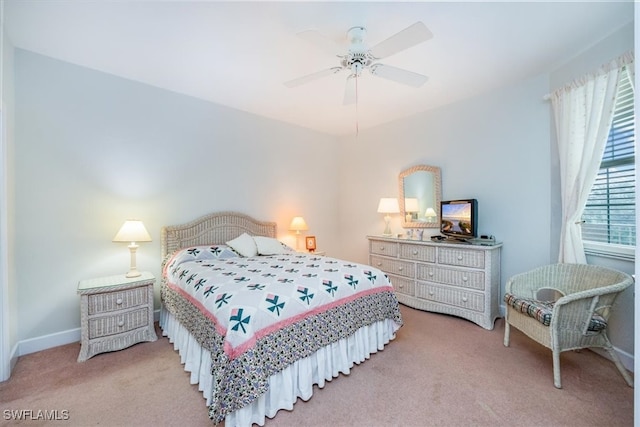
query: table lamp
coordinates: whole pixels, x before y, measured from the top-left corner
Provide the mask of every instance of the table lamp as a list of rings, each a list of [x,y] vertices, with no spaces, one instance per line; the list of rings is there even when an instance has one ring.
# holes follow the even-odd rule
[[[418,212],[419,210],[418,203],[418,199],[416,198],[406,198],[404,199],[405,203],[405,221],[408,222],[412,222],[414,218],[413,214]]]
[[[150,242],[152,240],[142,221],[136,220],[126,220],[116,235],[113,239],[113,242],[130,242],[129,246],[130,254],[130,269],[126,276],[126,277],[131,278],[140,276],[142,274],[137,270],[136,263],[136,251],[138,247],[137,242]]]
[[[427,218],[427,222],[431,223],[436,221],[435,220],[437,215],[435,211],[432,207],[428,207],[425,213],[425,217]]]
[[[289,229],[296,232],[296,250],[300,249],[299,248],[299,244],[298,240],[301,233],[299,232],[308,230],[308,227],[303,217],[299,216],[293,218],[290,224],[290,228]]]
[[[384,218],[386,226],[383,235],[388,236],[392,235],[390,227],[390,220],[391,218],[389,214],[394,213],[398,213],[400,212],[397,198],[381,198],[378,207],[377,212],[385,214]]]

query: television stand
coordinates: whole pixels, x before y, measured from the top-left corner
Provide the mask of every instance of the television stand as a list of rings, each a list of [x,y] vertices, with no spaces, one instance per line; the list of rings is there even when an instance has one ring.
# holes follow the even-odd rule
[[[501,295],[500,290],[500,257],[502,244],[498,243],[491,246],[483,246],[447,240],[422,241],[379,236],[369,236],[369,263],[387,274],[392,284],[399,302],[413,308],[452,315],[467,319],[486,329],[494,329],[494,320],[500,316]]]

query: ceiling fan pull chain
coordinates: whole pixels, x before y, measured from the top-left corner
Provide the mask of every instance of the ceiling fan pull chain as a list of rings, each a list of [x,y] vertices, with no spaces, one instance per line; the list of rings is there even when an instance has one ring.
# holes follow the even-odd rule
[[[359,132],[359,121],[358,102],[358,75],[356,75],[355,78],[355,91],[356,116],[356,137],[358,136]]]

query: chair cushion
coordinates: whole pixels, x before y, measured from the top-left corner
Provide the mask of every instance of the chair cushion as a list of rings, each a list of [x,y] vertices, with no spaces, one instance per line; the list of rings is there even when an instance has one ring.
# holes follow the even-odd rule
[[[507,292],[504,297],[504,301],[510,306],[516,310],[529,316],[537,320],[546,326],[550,326],[553,309],[555,302],[553,301],[543,301],[532,299],[520,298]],[[588,331],[597,332],[603,330],[607,327],[607,321],[601,316],[594,313],[592,318],[588,327]]]

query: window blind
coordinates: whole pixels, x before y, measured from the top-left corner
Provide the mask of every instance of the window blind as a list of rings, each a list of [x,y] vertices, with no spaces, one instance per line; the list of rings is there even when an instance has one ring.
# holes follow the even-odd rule
[[[603,156],[600,168],[583,213],[582,238],[586,241],[623,245],[635,246],[636,235],[635,218],[635,148],[634,95],[628,73],[623,72],[618,89],[612,124]]]

